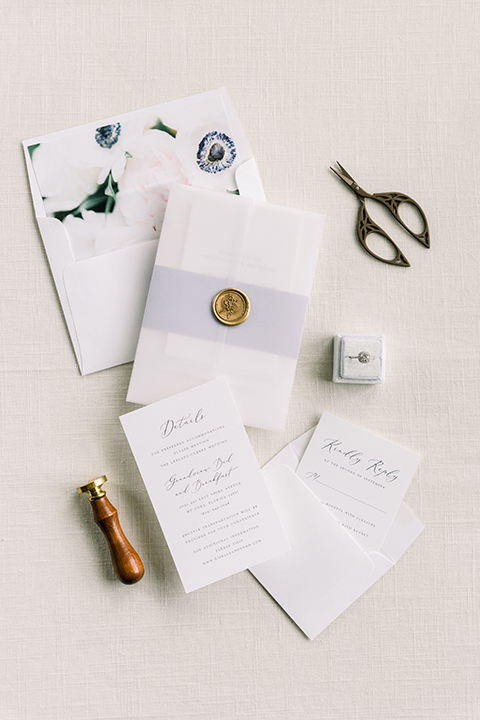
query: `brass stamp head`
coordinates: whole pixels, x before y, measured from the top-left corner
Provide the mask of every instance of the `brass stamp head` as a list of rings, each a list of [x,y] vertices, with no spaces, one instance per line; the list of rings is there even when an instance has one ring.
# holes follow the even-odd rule
[[[106,492],[102,489],[102,485],[107,481],[107,476],[101,476],[77,488],[77,493],[89,493],[89,500],[93,501],[106,495]]]

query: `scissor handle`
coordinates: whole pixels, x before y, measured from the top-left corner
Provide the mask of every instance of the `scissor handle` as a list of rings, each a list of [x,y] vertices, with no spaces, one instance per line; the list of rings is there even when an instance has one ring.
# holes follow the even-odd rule
[[[360,241],[365,250],[373,257],[385,263],[405,267],[410,267],[410,264],[397,245],[387,234],[384,230],[375,223],[369,215],[363,198],[359,197],[360,203],[357,225],[357,234]],[[392,246],[396,253],[395,258],[388,260],[374,253],[367,245],[367,239],[369,235],[374,233],[380,235],[386,239]]]
[[[376,200],[382,204],[392,215],[399,224],[414,238],[428,248],[430,247],[428,223],[425,215],[422,209],[413,199],[406,195],[394,192],[374,194],[369,197]],[[408,203],[414,206],[419,213],[423,221],[424,225],[422,232],[418,233],[413,232],[405,223],[400,216],[398,210],[403,203]]]
[[[361,205],[360,206],[357,225],[357,232],[360,242],[368,253],[375,258],[388,264],[405,267],[409,267],[410,264],[399,248],[383,229],[374,222],[368,213],[365,203],[365,199],[370,199],[375,200],[382,204],[402,227],[414,238],[420,242],[426,247],[430,247],[428,223],[425,215],[422,209],[413,199],[406,195],[398,193],[393,192],[389,193],[370,194],[364,193],[364,197],[356,193]],[[419,211],[424,223],[424,229],[419,233],[415,233],[408,227],[400,216],[398,210],[403,203],[410,203]],[[386,239],[394,249],[396,254],[392,260],[388,260],[379,256],[370,249],[367,244],[367,239],[369,235],[374,233],[380,235]]]

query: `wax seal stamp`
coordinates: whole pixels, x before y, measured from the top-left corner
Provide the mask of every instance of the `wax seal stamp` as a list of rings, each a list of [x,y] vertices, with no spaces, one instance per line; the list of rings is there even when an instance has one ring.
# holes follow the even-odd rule
[[[89,493],[89,498],[91,503],[95,521],[102,531],[107,541],[110,551],[116,575],[125,584],[134,584],[143,578],[144,570],[142,561],[125,536],[119,522],[116,508],[110,503],[102,486],[107,480],[106,476],[101,476],[82,486],[77,488],[78,493]]]
[[[214,314],[218,321],[226,325],[233,326],[241,324],[248,318],[250,310],[250,302],[248,296],[240,290],[233,288],[227,288],[220,291],[214,298],[212,304],[212,309]]]

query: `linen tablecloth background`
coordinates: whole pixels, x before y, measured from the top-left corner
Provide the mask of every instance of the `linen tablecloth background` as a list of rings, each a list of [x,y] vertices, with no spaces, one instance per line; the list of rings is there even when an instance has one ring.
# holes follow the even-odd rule
[[[479,444],[480,345],[479,336],[480,4],[472,0],[242,0],[89,0],[3,0],[0,12],[1,122],[0,259],[1,342],[1,462],[0,717],[4,720],[446,720],[480,719],[478,540],[480,511]],[[324,409],[422,454],[422,462],[405,499],[427,528],[396,566],[321,635],[310,643],[247,571],[187,596],[183,591],[117,417],[133,407],[124,403],[131,365],[80,377],[34,217],[20,140],[224,85],[230,94],[251,143],[269,201],[328,215],[285,433],[248,431],[260,463],[315,423]],[[430,222],[432,246],[429,251],[402,234],[399,241],[413,267],[404,270],[379,263],[364,252],[355,237],[356,200],[327,168],[338,159],[369,192],[396,190],[412,195],[423,207]],[[119,511],[124,530],[145,561],[146,576],[137,586],[124,587],[115,579],[107,548],[85,498],[77,496],[75,487],[104,472],[109,478],[108,496]],[[384,386],[334,385],[331,381],[332,336],[338,333],[386,334],[388,358]]]

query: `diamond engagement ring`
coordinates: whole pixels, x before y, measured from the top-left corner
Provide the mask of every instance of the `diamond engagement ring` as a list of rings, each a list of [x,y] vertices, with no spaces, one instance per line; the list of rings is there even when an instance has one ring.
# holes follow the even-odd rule
[[[359,362],[363,364],[369,363],[372,359],[370,355],[371,354],[366,351],[362,351],[356,356],[346,356],[350,359],[358,359]]]

